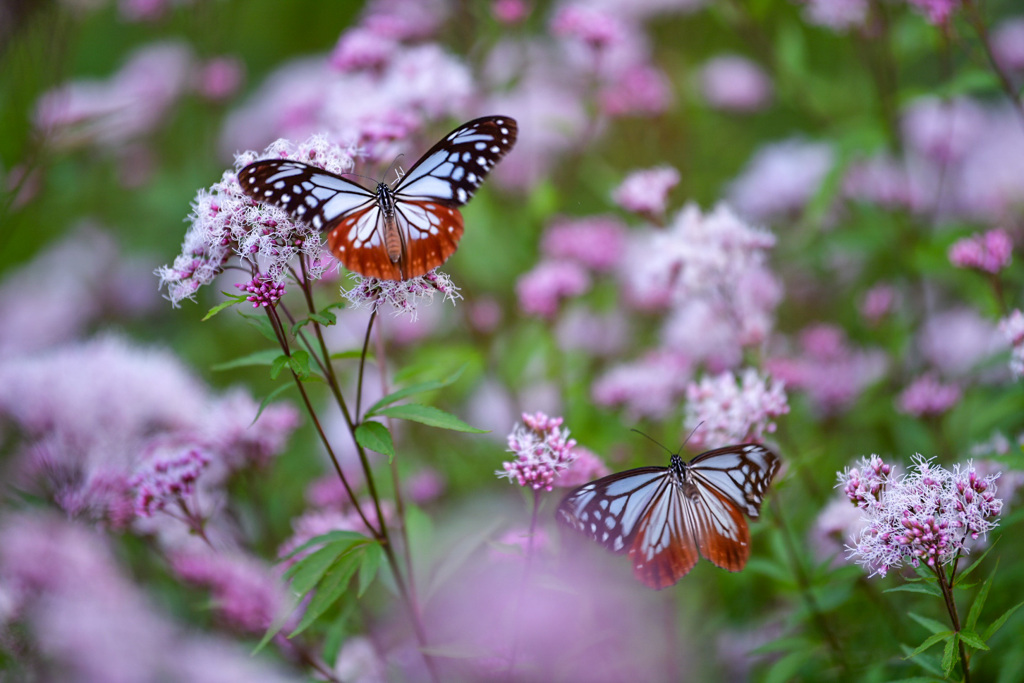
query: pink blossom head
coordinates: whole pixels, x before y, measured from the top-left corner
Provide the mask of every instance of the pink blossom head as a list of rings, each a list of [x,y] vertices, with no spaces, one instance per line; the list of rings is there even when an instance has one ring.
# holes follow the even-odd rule
[[[752,220],[764,221],[791,216],[800,212],[817,192],[833,165],[834,153],[830,144],[797,140],[788,140],[763,146],[749,162],[741,174],[729,187],[728,194],[731,202],[741,214]]]
[[[539,412],[532,415],[523,413],[523,423],[515,427],[508,437],[509,452],[516,454],[514,460],[503,463],[503,469],[496,472],[497,476],[509,479],[509,481],[534,490],[551,490],[556,477],[571,466],[578,455],[575,451],[576,440],[569,438],[569,429],[562,429],[563,418],[552,418],[543,413]]]
[[[551,21],[551,30],[554,35],[579,40],[597,51],[623,41],[625,30],[620,24],[620,20],[609,13],[580,4],[569,4],[558,10]]]
[[[617,72],[610,77],[599,94],[599,103],[603,112],[612,117],[639,116],[654,116],[664,113],[672,103],[672,87],[668,76],[659,68],[651,64],[637,63]]]
[[[911,148],[921,153],[927,158],[940,163],[956,162],[968,154],[987,125],[985,111],[978,103],[968,98],[942,99],[934,97],[923,97],[912,102],[903,114],[902,129]]]
[[[772,84],[770,79],[761,67],[746,58],[736,55],[722,55],[709,60],[701,69],[700,81],[704,99],[711,108],[726,111],[743,113],[757,111],[767,106],[772,98]]]
[[[541,250],[545,256],[554,260],[567,260],[574,261],[596,271],[606,271],[612,269],[619,261],[626,242],[626,228],[619,220],[612,216],[593,216],[577,219],[563,217],[555,219],[542,236]]]
[[[861,301],[860,308],[861,315],[871,324],[877,324],[894,309],[896,298],[896,290],[891,286],[882,284],[870,288],[864,295]]]
[[[686,429],[693,432],[692,440],[696,448],[715,448],[733,443],[752,442],[762,442],[764,435],[772,433],[776,430],[775,418],[790,412],[783,383],[766,375],[762,377],[754,368],[746,368],[740,373],[725,372],[715,377],[705,377],[699,382],[692,382],[687,388],[687,402],[684,423]]]
[[[513,26],[522,23],[529,15],[531,11],[530,5],[524,0],[493,0],[491,4],[491,10],[492,14],[499,23],[509,26]]]
[[[1011,348],[1011,355],[1010,368],[1015,378],[1019,379],[1024,376],[1024,313],[1019,309],[1014,309],[1010,314],[999,322],[999,330]]]
[[[435,295],[440,294],[443,301],[450,301],[454,306],[462,297],[459,287],[455,285],[447,274],[435,269],[422,276],[400,281],[369,278],[354,274],[350,277],[355,285],[343,293],[352,308],[373,311],[389,309],[393,316],[406,315],[413,323],[417,320],[421,306],[432,303]]]
[[[969,268],[993,274],[998,273],[1009,265],[1012,256],[1013,244],[1011,237],[1006,231],[999,229],[994,229],[987,232],[971,236],[957,241],[949,248],[949,259],[953,266],[960,268]]]
[[[961,390],[955,385],[941,383],[934,375],[926,374],[912,382],[897,398],[897,406],[900,412],[917,417],[934,416],[944,414],[958,403],[961,396]]]
[[[972,372],[976,365],[1004,348],[1004,344],[996,324],[982,316],[978,311],[966,307],[937,312],[928,317],[922,325],[917,340],[918,347],[927,362],[945,376],[950,377],[964,376]]]
[[[543,261],[530,271],[519,278],[516,285],[516,291],[521,310],[528,315],[534,315],[546,318],[553,318],[558,314],[561,302],[565,299],[581,295],[591,288],[591,279],[586,270],[572,261],[561,260]]]
[[[1024,71],[1024,17],[1018,16],[1006,20],[998,25],[992,32],[991,39],[993,55],[998,63],[1006,70],[1019,72]]]
[[[398,45],[396,41],[369,29],[357,27],[344,32],[341,36],[330,57],[330,63],[332,67],[342,72],[379,69],[385,66],[397,51]]]
[[[220,102],[228,99],[237,93],[241,87],[245,76],[244,64],[237,57],[225,56],[211,59],[200,67],[196,80],[196,89],[200,95],[211,101]]]
[[[610,474],[610,470],[600,457],[588,449],[577,445],[573,450],[574,458],[568,469],[561,472],[554,480],[554,486],[561,488],[573,488]]]
[[[926,17],[929,23],[936,25],[946,24],[962,0],[907,0],[909,4],[919,9]]]
[[[666,211],[669,192],[677,185],[680,179],[679,171],[667,165],[655,168],[631,172],[612,193],[612,200],[624,209],[661,223]]]
[[[663,419],[673,412],[684,394],[693,370],[693,362],[684,355],[667,351],[649,353],[638,360],[614,366],[598,377],[591,386],[591,396],[598,405],[613,407],[618,406],[624,407],[627,415],[633,420],[644,418]]]
[[[869,13],[869,0],[805,0],[804,16],[808,23],[825,27],[841,32],[864,26]]]

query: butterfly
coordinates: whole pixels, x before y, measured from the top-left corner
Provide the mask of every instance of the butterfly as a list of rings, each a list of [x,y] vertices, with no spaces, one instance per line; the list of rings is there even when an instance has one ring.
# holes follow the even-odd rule
[[[403,280],[421,276],[443,264],[455,251],[463,232],[463,218],[457,207],[467,203],[492,168],[516,144],[517,123],[507,116],[490,116],[472,120],[456,128],[427,151],[393,187],[381,181],[373,192],[347,178],[301,162],[283,159],[258,161],[244,167],[238,175],[242,190],[256,201],[278,205],[297,219],[309,222],[315,228],[327,233],[328,248],[345,267],[370,278]]]
[[[586,484],[570,492],[559,505],[557,513],[560,520],[617,554],[628,553],[632,561],[635,577],[651,588],[660,589],[673,585],[691,570],[701,555],[720,568],[735,572],[744,568],[750,553],[750,533],[743,513],[752,518],[758,517],[765,492],[781,465],[780,459],[765,447],[755,444],[739,444],[700,453],[688,463],[674,453],[668,467],[643,467],[613,474]]]

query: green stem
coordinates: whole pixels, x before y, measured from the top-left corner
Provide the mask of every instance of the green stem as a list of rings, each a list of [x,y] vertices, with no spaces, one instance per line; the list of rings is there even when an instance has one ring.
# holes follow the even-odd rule
[[[948,612],[955,632],[959,634],[961,630],[961,626],[952,590],[952,582],[951,577],[948,581],[942,565],[938,564],[934,569],[944,600]],[[970,683],[969,656],[961,639],[957,639],[964,677],[964,683]]]

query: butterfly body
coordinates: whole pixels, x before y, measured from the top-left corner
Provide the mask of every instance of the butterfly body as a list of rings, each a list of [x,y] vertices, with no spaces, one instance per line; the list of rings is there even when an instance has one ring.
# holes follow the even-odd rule
[[[514,146],[517,136],[516,122],[507,116],[492,116],[472,120],[455,129],[427,151],[393,186],[381,181],[372,192],[352,180],[308,164],[286,159],[264,160],[251,163],[238,173],[242,190],[257,201],[274,204],[327,233],[328,248],[345,267],[370,278],[402,280],[421,276],[443,264],[455,251],[463,233],[463,220],[458,208],[468,202],[494,165]]]
[[[744,515],[758,517],[763,496],[782,462],[772,452],[757,444],[742,444],[704,452],[687,463],[678,454],[672,456],[668,467],[644,467],[613,474],[581,486],[568,494],[558,508],[558,519],[614,552],[628,554],[633,562],[635,576],[650,587],[658,589],[672,585],[690,571],[700,555],[728,571],[739,571],[745,565],[750,553],[750,534]]]

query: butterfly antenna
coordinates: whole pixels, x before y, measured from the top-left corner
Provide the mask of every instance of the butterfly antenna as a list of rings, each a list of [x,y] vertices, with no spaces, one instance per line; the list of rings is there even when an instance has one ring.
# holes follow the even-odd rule
[[[339,174],[343,176],[348,176],[350,175],[365,179],[371,182],[375,186],[379,182],[377,179],[362,175],[357,173],[351,172],[344,172]]]
[[[635,432],[643,436],[661,447],[667,452],[671,455],[675,455],[678,453],[674,453],[662,444],[649,435],[635,428],[632,428],[631,431]]]
[[[388,175],[390,174],[391,170],[395,168],[398,163],[405,154],[399,154],[388,168],[384,175],[385,182]],[[404,173],[398,172],[399,178],[404,175]]]
[[[698,430],[703,423],[702,421],[692,429],[690,433],[684,441],[680,447],[679,452],[683,451],[682,450],[696,431]]]

